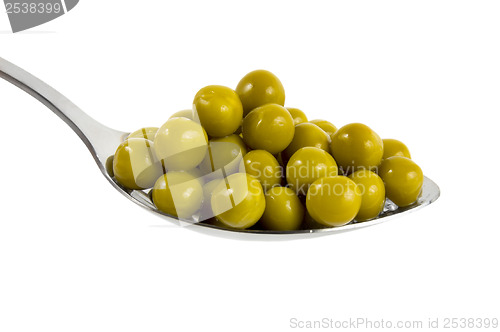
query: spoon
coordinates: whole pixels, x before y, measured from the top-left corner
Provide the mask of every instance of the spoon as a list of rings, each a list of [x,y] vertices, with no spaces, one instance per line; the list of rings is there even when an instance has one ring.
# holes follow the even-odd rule
[[[108,171],[113,156],[119,144],[125,140],[129,133],[109,128],[93,119],[60,93],[39,79],[22,69],[0,57],[0,77],[11,83],[34,97],[51,110],[72,128],[87,146],[104,176],[116,190],[135,203],[149,211],[179,225],[184,226],[196,231],[222,237],[257,240],[266,239],[285,240],[345,232],[379,224],[388,220],[397,215],[421,208],[437,200],[440,194],[439,186],[425,176],[421,194],[416,202],[409,206],[400,208],[387,199],[383,212],[376,218],[363,222],[355,222],[339,227],[316,229],[304,229],[292,231],[270,231],[254,229],[238,230],[228,229],[202,222],[197,223],[180,219],[157,210],[146,193],[139,190],[128,190],[117,183]]]

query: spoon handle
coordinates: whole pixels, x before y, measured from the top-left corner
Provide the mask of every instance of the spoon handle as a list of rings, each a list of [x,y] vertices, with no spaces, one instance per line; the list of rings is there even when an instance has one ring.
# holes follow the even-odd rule
[[[39,79],[29,73],[6,60],[0,57],[0,77],[25,91],[50,109],[72,128],[87,146],[102,171],[108,157],[114,153],[117,147],[127,134],[123,132],[115,130],[103,125],[92,118],[60,93]]]

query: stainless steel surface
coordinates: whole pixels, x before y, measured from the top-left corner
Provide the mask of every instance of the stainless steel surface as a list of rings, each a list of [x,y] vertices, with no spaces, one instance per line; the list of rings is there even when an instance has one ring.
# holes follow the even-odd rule
[[[354,230],[382,223],[397,215],[421,208],[435,201],[440,195],[439,187],[431,180],[425,177],[421,195],[417,202],[405,208],[398,208],[392,202],[388,201],[382,214],[376,218],[368,221],[358,223],[354,222],[345,226],[332,228],[312,229],[293,231],[268,231],[252,229],[244,230],[229,230],[204,223],[194,223],[187,221],[183,221],[158,211],[151,202],[147,194],[141,191],[128,190],[116,183],[106,170],[106,163],[108,158],[112,157],[118,145],[127,137],[128,133],[112,129],[94,120],[69,100],[54,89],[34,76],[0,57],[0,77],[20,88],[44,104],[72,128],[89,149],[104,177],[111,183],[113,187],[136,204],[170,221],[197,231],[223,237],[247,239],[270,239],[279,240],[317,236]]]

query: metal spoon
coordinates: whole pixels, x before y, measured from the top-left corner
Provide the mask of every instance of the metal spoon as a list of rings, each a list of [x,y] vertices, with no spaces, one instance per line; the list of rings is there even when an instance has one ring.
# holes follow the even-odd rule
[[[0,76],[4,79],[28,93],[45,105],[71,127],[87,146],[104,176],[115,189],[135,203],[149,211],[178,224],[200,232],[223,237],[257,240],[265,239],[284,240],[345,232],[379,224],[386,221],[399,214],[409,212],[425,206],[435,201],[440,195],[439,187],[431,180],[425,176],[421,195],[415,203],[407,207],[399,208],[387,199],[384,210],[377,218],[363,222],[353,222],[344,226],[331,228],[313,229],[307,229],[292,231],[270,231],[254,229],[240,230],[230,230],[206,223],[195,223],[168,215],[156,209],[147,194],[142,191],[125,189],[116,182],[108,173],[109,163],[119,144],[125,140],[129,133],[112,129],[94,120],[69,100],[57,91],[36,77],[0,57]]]

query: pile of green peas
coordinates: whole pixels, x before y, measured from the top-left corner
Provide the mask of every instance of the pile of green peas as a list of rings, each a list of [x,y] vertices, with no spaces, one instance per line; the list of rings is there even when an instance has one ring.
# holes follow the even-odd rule
[[[360,123],[352,123],[338,128],[326,120],[309,120],[304,112],[296,108],[285,107],[285,91],[281,82],[272,72],[257,69],[244,76],[234,90],[226,86],[212,85],[200,89],[195,95],[192,109],[176,112],[160,128],[152,127],[142,128],[130,134],[117,149],[113,159],[112,169],[114,178],[120,185],[131,190],[148,190],[152,201],[159,211],[178,218],[208,223],[230,229],[260,229],[280,231],[342,226],[354,221],[362,222],[375,218],[382,212],[387,198],[401,208],[412,204],[419,198],[424,178],[421,168],[413,161],[405,144],[395,139],[383,139],[369,127]]]

